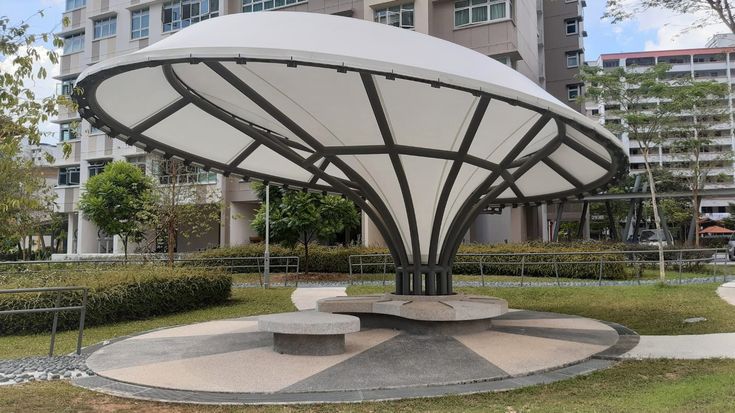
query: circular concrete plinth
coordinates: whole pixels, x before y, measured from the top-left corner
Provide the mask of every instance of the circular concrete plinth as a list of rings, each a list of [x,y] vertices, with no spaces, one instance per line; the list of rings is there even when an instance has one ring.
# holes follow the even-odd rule
[[[334,297],[322,299],[317,302],[317,310],[321,312],[359,314],[377,314],[393,316],[415,321],[442,322],[484,320],[500,316],[508,312],[508,305],[506,300],[494,297],[459,294],[439,296],[403,295],[385,294],[378,295],[339,297]]]
[[[424,397],[506,390],[536,384],[552,382],[606,367],[611,363],[609,359],[625,352],[634,344],[635,333],[620,326],[568,315],[512,310],[493,320],[493,329],[470,334],[448,335],[414,335],[388,329],[368,329],[346,335],[346,353],[332,356],[300,356],[280,354],[273,351],[273,334],[258,331],[256,318],[215,321],[154,331],[91,348],[87,364],[98,376],[73,380],[76,385],[110,394],[150,400],[203,403],[238,403],[242,404],[346,402]]]

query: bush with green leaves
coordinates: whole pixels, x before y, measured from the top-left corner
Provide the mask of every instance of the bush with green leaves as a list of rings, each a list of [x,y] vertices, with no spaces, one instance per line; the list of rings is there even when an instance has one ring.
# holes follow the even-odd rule
[[[599,260],[603,260],[603,279],[623,279],[635,276],[636,271],[626,271],[626,266],[631,268],[630,261],[653,261],[636,265],[636,269],[653,268],[658,257],[656,247],[618,243],[597,243],[593,242],[555,243],[530,242],[519,244],[463,244],[460,248],[453,269],[454,274],[480,275],[480,259],[483,264],[484,275],[521,275],[521,260],[524,260],[523,275],[538,277],[556,277],[557,271],[560,278],[598,279],[600,270]],[[349,255],[361,255],[388,254],[387,248],[357,246],[335,247],[312,244],[309,249],[311,270],[318,273],[349,273]],[[219,248],[197,253],[194,257],[197,265],[227,267],[229,271],[241,273],[256,272],[253,267],[244,267],[254,265],[253,260],[237,260],[241,257],[263,257],[264,245],[257,243],[233,247]],[[394,271],[391,258],[387,256],[387,265],[383,256],[369,256],[354,259],[353,263],[364,262],[364,273],[382,273],[384,268],[389,273]],[[703,261],[684,263],[682,269],[693,270],[706,263],[713,251],[689,251],[682,254],[683,259],[699,259]],[[303,260],[303,247],[290,248],[274,244],[271,248],[271,257],[296,256]],[[666,251],[666,260],[678,260],[679,253]],[[282,268],[272,266],[272,272],[284,272]],[[615,253],[635,250],[635,254]],[[496,254],[491,256],[481,257],[475,254]],[[565,253],[555,257],[548,253]],[[359,267],[354,267],[353,272],[360,273]]]
[[[31,276],[13,275],[9,276],[0,274],[0,287],[4,289],[36,287],[80,286],[89,288],[89,292],[85,325],[90,326],[142,319],[201,308],[222,303],[230,297],[232,280],[230,275],[213,269],[207,270],[196,268],[171,268],[149,265],[142,266],[131,265],[124,268],[105,270],[92,273],[60,271],[51,270]],[[18,315],[0,315],[0,335],[43,333],[50,332],[53,315],[49,313]],[[56,292],[0,295],[0,310],[53,307],[57,296]],[[79,324],[79,311],[59,312],[59,330],[76,329]],[[60,306],[77,306],[83,301],[81,292],[62,293]]]
[[[125,161],[115,161],[105,166],[104,172],[90,178],[85,185],[85,190],[82,194],[79,201],[79,209],[86,217],[96,224],[98,228],[106,234],[119,236],[124,246],[124,252],[127,259],[129,241],[138,242],[142,240],[149,224],[154,220],[155,197],[152,178],[146,175],[136,166]]]

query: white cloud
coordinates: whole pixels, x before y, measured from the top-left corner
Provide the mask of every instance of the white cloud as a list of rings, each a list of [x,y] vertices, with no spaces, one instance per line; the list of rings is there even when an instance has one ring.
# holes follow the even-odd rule
[[[640,31],[649,31],[654,30],[656,34],[655,39],[645,41],[645,50],[659,50],[693,48],[702,48],[711,37],[716,34],[729,32],[728,27],[723,23],[707,25],[703,27],[692,28],[693,25],[705,16],[701,13],[684,15],[661,9],[651,9],[636,16],[634,20],[637,24]]]
[[[37,73],[42,66],[47,70],[47,77],[43,79],[27,80],[25,86],[34,91],[37,100],[52,96],[56,93],[56,85],[60,82],[52,77],[59,76],[60,68],[58,64],[53,64],[47,56],[48,49],[43,46],[36,46],[35,48],[41,57],[34,65],[34,73]],[[56,143],[58,139],[59,126],[50,122],[45,122],[39,126],[39,131],[46,133],[42,141],[48,143]],[[7,56],[2,60],[0,60],[0,73],[14,72],[15,68],[12,62],[16,56]],[[61,50],[56,50],[57,54],[61,54]]]

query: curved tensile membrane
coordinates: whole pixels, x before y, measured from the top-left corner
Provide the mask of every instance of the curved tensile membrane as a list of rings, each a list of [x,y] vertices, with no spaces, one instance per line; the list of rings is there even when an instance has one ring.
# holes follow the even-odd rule
[[[378,227],[397,265],[396,290],[398,294],[450,294],[452,259],[473,220],[490,205],[533,204],[565,199],[598,190],[626,172],[627,160],[616,138],[597,124],[559,102],[529,80],[509,68],[469,49],[421,34],[354,19],[306,13],[257,13],[227,16],[194,25],[141,51],[96,65],[83,73],[76,84],[83,92],[76,97],[81,115],[96,127],[126,142],[217,171],[309,190],[339,192],[356,202]]]

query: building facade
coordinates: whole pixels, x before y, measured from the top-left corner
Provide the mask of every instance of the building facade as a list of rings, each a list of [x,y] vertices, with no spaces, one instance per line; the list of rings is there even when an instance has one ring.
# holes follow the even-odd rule
[[[66,10],[63,16],[69,23],[59,34],[65,41],[60,70],[60,93],[70,94],[77,76],[87,67],[100,61],[141,49],[197,22],[228,14],[273,11],[294,11],[326,13],[373,21],[427,34],[468,47],[506,64],[548,89],[557,98],[572,105],[581,90],[575,77],[583,57],[583,0],[577,0],[248,0],[66,0]],[[58,211],[68,215],[68,233],[67,254],[118,253],[122,251],[122,243],[99,232],[95,225],[79,214],[77,204],[86,179],[103,170],[105,163],[115,160],[125,160],[137,164],[148,173],[155,175],[157,161],[153,155],[109,137],[80,120],[77,113],[62,107],[58,118],[60,141],[72,144],[72,154],[69,158],[57,157],[58,178],[57,183]],[[259,202],[248,183],[193,169],[187,172],[184,184],[204,186],[221,195],[223,210],[219,222],[212,223],[212,231],[196,240],[180,240],[178,251],[190,251],[222,245],[236,245],[250,242],[256,235],[248,225]],[[499,215],[482,215],[468,235],[468,239],[480,242],[524,241],[528,239],[548,239],[548,215],[545,207],[521,207],[503,210]],[[363,217],[362,242],[369,245],[381,244],[380,236],[367,218]]]
[[[685,77],[704,80],[712,80],[730,85],[731,91],[735,82],[735,38],[731,35],[719,35],[710,40],[706,48],[623,53],[602,55],[596,60],[587,64],[604,69],[624,67],[628,70],[644,70],[659,63],[665,63],[672,65],[667,78],[674,79]],[[722,102],[723,111],[707,119],[694,119],[691,114],[681,114],[680,119],[683,123],[708,122],[708,132],[711,143],[704,152],[702,162],[710,162],[708,181],[705,188],[735,188],[735,173],[732,160],[728,159],[735,150],[735,123],[733,117],[733,93]],[[668,140],[655,148],[651,161],[675,174],[687,174],[687,168],[680,158],[672,154],[671,148],[672,140]],[[702,200],[701,211],[703,215],[715,220],[729,216],[728,205],[735,200],[731,198],[707,198]],[[640,143],[626,133],[622,133],[620,138],[629,152],[631,173],[643,173],[645,169]],[[615,103],[595,102],[588,102],[586,106],[587,114],[605,123],[612,122],[620,122],[620,118],[610,114],[609,109],[620,109]]]

